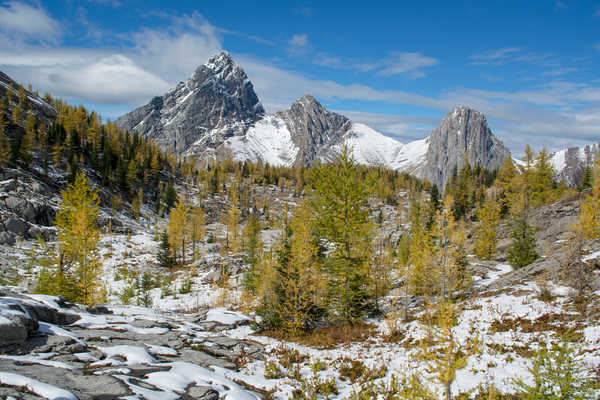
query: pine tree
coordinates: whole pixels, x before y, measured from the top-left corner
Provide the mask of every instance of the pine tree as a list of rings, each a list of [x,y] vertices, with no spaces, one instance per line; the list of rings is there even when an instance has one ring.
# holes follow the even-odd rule
[[[64,294],[68,299],[88,305],[94,304],[99,300],[100,290],[99,278],[102,268],[101,260],[98,250],[98,243],[100,239],[100,231],[96,223],[99,212],[99,200],[97,192],[91,188],[85,176],[81,173],[76,176],[74,183],[62,192],[62,199],[55,221],[58,235],[57,248],[52,257],[51,267],[42,272],[38,290],[44,293],[57,295]],[[45,287],[48,276],[52,276],[54,281],[51,287]]]
[[[410,261],[411,235],[404,234],[398,239],[397,252],[397,266],[399,274],[404,278],[404,320],[407,320],[408,316],[408,310],[409,284],[410,270],[411,272]]]
[[[159,250],[157,254],[157,260],[160,266],[164,268],[171,268],[174,264],[169,237],[167,231],[163,231],[160,236],[161,240],[159,246]]]
[[[539,257],[535,248],[535,230],[527,222],[526,218],[522,216],[518,216],[513,218],[512,231],[510,236],[513,240],[513,245],[508,249],[507,261],[515,268],[520,268],[530,264]]]
[[[320,235],[332,244],[333,249],[329,254],[326,261],[329,274],[331,303],[337,314],[337,318],[347,322],[353,323],[361,319],[368,307],[371,296],[371,285],[368,272],[368,260],[371,254],[372,224],[369,220],[370,211],[368,201],[374,189],[373,178],[369,176],[363,177],[348,145],[344,144],[341,153],[333,164],[319,165],[313,169],[312,184],[313,212],[317,229]]]
[[[453,212],[454,206],[452,197],[448,195],[444,200],[443,207],[437,212],[435,222],[432,228],[432,233],[434,240],[434,262],[429,268],[429,274],[435,276],[439,276],[439,290],[444,301],[451,297],[455,291],[461,290],[467,287],[470,283],[470,278],[466,273],[466,251],[465,247],[466,235],[463,222],[459,223],[455,221]]]
[[[279,317],[283,323],[284,329],[293,335],[298,335],[306,326],[307,322],[311,320],[311,312],[322,300],[322,286],[323,282],[320,278],[320,267],[317,259],[318,249],[314,241],[314,236],[310,226],[311,210],[308,202],[304,202],[295,209],[291,224],[292,237],[289,252],[289,259],[279,265],[279,277],[281,296],[279,303]]]
[[[496,229],[500,221],[500,206],[494,201],[488,200],[478,209],[477,213],[478,223],[474,234],[475,238],[474,243],[474,252],[477,257],[482,260],[492,260],[496,253],[497,239]]]

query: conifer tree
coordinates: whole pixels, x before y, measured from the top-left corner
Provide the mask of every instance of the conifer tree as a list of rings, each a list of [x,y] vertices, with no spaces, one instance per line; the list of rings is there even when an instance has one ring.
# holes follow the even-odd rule
[[[58,236],[56,252],[52,253],[50,266],[41,273],[38,291],[44,293],[56,295],[60,294],[65,295],[68,299],[88,305],[95,304],[99,300],[100,290],[99,279],[102,265],[98,250],[98,243],[100,239],[100,231],[96,223],[99,212],[99,200],[97,192],[90,186],[84,174],[79,173],[72,184],[62,194],[62,200],[55,220]]]
[[[249,217],[243,232],[244,239],[245,262],[253,266],[257,263],[262,251],[262,244],[260,238],[260,222],[258,216],[253,212]]]
[[[463,343],[454,335],[453,328],[458,315],[455,305],[448,301],[442,301],[435,310],[435,318],[433,317],[434,313],[430,311],[430,321],[427,327],[427,333],[425,338],[421,342],[421,352],[418,356],[427,363],[429,373],[433,374],[436,379],[443,387],[445,400],[452,400],[452,385],[456,378],[456,372],[466,366],[469,357],[479,352],[480,347],[478,338],[476,337]]]
[[[466,235],[463,222],[458,223],[455,221],[453,212],[454,206],[452,197],[448,195],[445,197],[442,209],[437,212],[435,222],[432,228],[432,234],[434,238],[434,262],[429,268],[429,274],[439,276],[439,289],[444,301],[451,297],[455,291],[465,289],[470,283],[470,279],[466,274],[466,251],[465,247]]]
[[[183,193],[179,198],[175,207],[169,214],[168,235],[170,242],[170,246],[175,254],[177,253],[177,249],[180,249],[181,263],[183,266],[185,263],[185,247],[187,240],[186,229],[189,210],[189,206],[186,202],[185,197]]]
[[[507,261],[515,268],[520,268],[530,264],[539,257],[535,248],[535,229],[529,225],[525,217],[522,216],[518,216],[513,218],[512,231],[510,236],[513,240],[513,245],[508,249]]]
[[[206,231],[205,222],[205,218],[203,208],[199,207],[193,207],[191,211],[189,226],[188,228],[190,240],[192,244],[192,253],[195,260],[198,256],[196,249],[197,244],[203,240]]]
[[[361,319],[368,307],[372,288],[368,272],[368,261],[371,251],[372,224],[369,220],[370,211],[368,201],[374,187],[372,176],[363,177],[348,145],[344,144],[340,154],[333,164],[318,165],[313,171],[312,181],[313,213],[317,229],[320,235],[332,244],[333,248],[326,261],[329,276],[331,303],[340,319],[347,322],[353,323]]]
[[[11,156],[11,152],[10,145],[6,136],[5,135],[5,131],[8,124],[4,114],[4,105],[0,98],[0,169],[6,166],[10,160]]]
[[[596,156],[594,163],[594,167],[592,171],[591,188],[590,193],[584,195],[584,198],[580,202],[580,212],[578,220],[574,227],[587,239],[595,239],[600,237],[600,157]]]
[[[311,210],[308,202],[304,202],[295,209],[291,222],[292,235],[289,253],[289,259],[280,265],[279,276],[281,295],[278,309],[280,318],[283,323],[285,329],[293,335],[298,335],[306,326],[314,307],[318,305],[322,298],[322,290],[323,282],[320,278],[320,268],[317,257],[318,251],[311,228]]]
[[[241,239],[239,235],[239,223],[241,212],[239,208],[238,187],[236,183],[233,183],[231,187],[229,199],[230,199],[230,207],[224,218],[226,229],[225,248],[234,253],[240,252],[241,247]]]
[[[553,191],[555,185],[554,178],[554,174],[555,172],[550,161],[550,156],[544,147],[538,154],[536,158],[532,173],[530,175],[530,185],[532,206],[538,206],[552,202],[554,200]]]
[[[167,231],[163,231],[160,236],[161,241],[159,245],[159,250],[157,254],[157,260],[160,266],[164,268],[169,268],[173,266],[174,262],[172,254],[170,242],[169,237]]]
[[[553,345],[549,348],[543,348],[537,351],[528,370],[533,379],[533,385],[528,384],[520,377],[513,381],[516,387],[519,398],[530,400],[557,400],[570,399],[575,400],[594,399],[595,391],[599,389],[599,385],[590,372],[586,371],[581,362],[578,358],[573,347],[568,341],[572,340],[568,333],[561,337],[558,343]]]
[[[23,116],[23,111],[20,105],[18,104],[13,108],[12,115],[12,119],[13,123],[17,125],[21,125]]]
[[[143,202],[143,189],[140,187],[138,191],[137,196],[133,199],[132,204],[132,208],[134,219],[138,220],[140,216],[140,212]]]
[[[436,293],[436,285],[439,281],[439,268],[432,268],[435,262],[435,252],[432,234],[428,227],[427,213],[428,207],[426,200],[422,198],[411,203],[410,218],[411,222],[409,258],[410,269],[408,272],[408,286],[411,293],[415,295],[432,295]]]
[[[582,179],[582,181],[579,187],[579,190],[582,191],[588,189],[592,187],[593,179],[593,170],[592,166],[588,165],[586,165]]]
[[[407,320],[408,316],[408,308],[409,286],[410,269],[411,271],[410,262],[411,237],[412,236],[405,234],[400,237],[398,241],[397,252],[397,265],[399,274],[404,278],[404,319]]]
[[[497,202],[488,199],[478,210],[477,213],[478,223],[474,234],[475,238],[474,243],[474,252],[477,257],[482,260],[492,260],[496,253],[497,239],[496,229],[500,221],[500,208]]]

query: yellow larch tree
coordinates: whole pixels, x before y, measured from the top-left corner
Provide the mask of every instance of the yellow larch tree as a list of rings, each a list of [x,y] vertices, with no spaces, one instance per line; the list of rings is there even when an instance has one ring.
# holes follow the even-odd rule
[[[477,257],[482,260],[490,260],[496,255],[497,241],[497,236],[496,229],[500,222],[500,207],[498,203],[490,199],[488,199],[477,211],[478,224],[475,230],[474,252]]]
[[[278,308],[280,316],[284,329],[293,335],[299,335],[305,326],[305,322],[309,319],[310,313],[314,306],[320,303],[324,288],[324,281],[320,277],[320,266],[317,259],[318,252],[311,226],[311,206],[306,200],[295,209],[291,222],[292,234],[289,259],[285,266],[280,266],[279,276],[282,294],[281,298],[282,302]]]
[[[178,199],[175,207],[170,211],[169,216],[168,230],[169,242],[176,259],[178,249],[180,250],[181,264],[185,264],[185,249],[187,238],[186,231],[189,209],[190,208],[186,201],[185,196],[182,194]]]

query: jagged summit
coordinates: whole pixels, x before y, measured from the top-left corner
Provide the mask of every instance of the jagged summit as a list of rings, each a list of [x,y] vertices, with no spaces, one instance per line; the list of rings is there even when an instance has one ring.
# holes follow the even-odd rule
[[[478,165],[490,169],[495,169],[501,166],[505,158],[510,156],[510,152],[493,134],[487,123],[485,116],[480,112],[466,106],[458,106],[444,116],[439,126],[430,134],[423,172],[423,177],[439,187],[444,188],[455,168],[460,168],[464,162],[464,155],[467,154],[470,165]]]
[[[216,157],[219,147],[227,137],[245,134],[248,128],[262,117],[265,112],[255,92],[252,84],[243,70],[226,51],[212,57],[204,64],[198,67],[186,82],[182,82],[163,96],[155,98],[149,103],[119,118],[117,122],[123,129],[136,130],[141,134],[154,140],[161,148],[182,154],[186,153],[201,152],[203,156]]]

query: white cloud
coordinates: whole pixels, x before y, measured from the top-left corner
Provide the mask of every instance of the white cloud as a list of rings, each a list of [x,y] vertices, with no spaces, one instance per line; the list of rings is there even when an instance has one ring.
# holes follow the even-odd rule
[[[288,52],[293,55],[301,55],[305,53],[309,49],[309,45],[308,36],[305,32],[301,34],[294,34],[288,42]]]
[[[318,53],[313,60],[314,64],[336,69],[346,69],[364,72],[375,71],[377,75],[386,77],[401,74],[409,78],[414,79],[425,76],[425,72],[421,69],[428,67],[438,65],[439,61],[433,57],[429,57],[417,52],[391,52],[387,57],[373,62],[362,62],[355,60],[343,59],[340,57],[333,57],[323,53]]]
[[[21,39],[32,39],[50,42],[55,40],[61,34],[59,23],[48,15],[41,7],[33,7],[27,4],[16,1],[10,1],[0,6],[0,30],[11,37]]]
[[[421,69],[425,67],[435,66],[439,62],[434,58],[425,56],[419,53],[401,52],[395,52],[390,55],[390,57],[382,62],[382,68],[377,73],[378,75],[385,76],[390,76],[398,74],[407,74],[408,77],[413,78],[418,78],[424,76],[425,74]]]
[[[106,104],[126,104],[131,106],[140,105],[148,101],[151,97],[162,94],[177,82],[190,75],[196,67],[206,61],[210,56],[221,49],[221,42],[214,28],[198,14],[176,18],[170,27],[164,30],[146,30],[128,35],[126,39],[131,41],[131,46],[115,49],[93,49],[39,46],[0,42],[0,66],[16,80],[33,84],[42,91],[48,91],[58,96],[64,96],[83,101]]]

